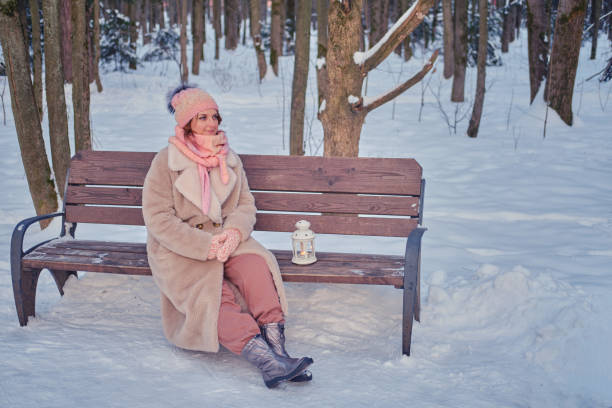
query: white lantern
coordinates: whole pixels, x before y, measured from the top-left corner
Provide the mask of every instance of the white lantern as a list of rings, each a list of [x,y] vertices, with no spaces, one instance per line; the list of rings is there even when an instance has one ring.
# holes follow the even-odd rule
[[[311,224],[305,220],[300,220],[295,225],[297,229],[292,235],[293,253],[292,263],[302,265],[306,265],[314,263],[317,260],[315,254],[314,241],[315,235],[313,231],[309,229]]]

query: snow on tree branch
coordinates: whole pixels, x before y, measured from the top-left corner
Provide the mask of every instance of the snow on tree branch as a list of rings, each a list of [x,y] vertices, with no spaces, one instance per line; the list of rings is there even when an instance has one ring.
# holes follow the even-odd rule
[[[362,72],[367,73],[378,65],[415,29],[420,25],[430,8],[433,6],[434,0],[419,0],[413,4],[374,46],[366,52],[357,52],[353,54],[353,59],[356,64],[362,66]]]

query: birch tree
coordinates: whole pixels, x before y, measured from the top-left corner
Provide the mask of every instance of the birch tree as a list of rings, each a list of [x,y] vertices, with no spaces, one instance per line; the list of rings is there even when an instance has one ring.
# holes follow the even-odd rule
[[[432,7],[434,0],[418,0],[395,24],[382,39],[365,53],[358,52],[361,39],[361,17],[363,1],[359,0],[332,1],[329,6],[328,23],[328,43],[325,65],[328,74],[326,98],[319,109],[319,118],[322,122],[324,133],[324,156],[337,156],[354,157],[358,155],[360,134],[366,114],[394,98],[421,80],[432,67],[438,53],[437,50],[422,69],[412,77],[389,92],[366,102],[361,94],[364,79],[368,72],[376,68],[423,20],[428,10]]]

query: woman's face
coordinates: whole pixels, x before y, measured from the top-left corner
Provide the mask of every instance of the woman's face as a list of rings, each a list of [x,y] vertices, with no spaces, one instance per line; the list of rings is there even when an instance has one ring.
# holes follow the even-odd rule
[[[215,109],[207,109],[207,110],[200,112],[191,120],[190,125],[192,132],[195,133],[207,135],[213,135],[217,134],[218,130],[219,122],[219,115]]]

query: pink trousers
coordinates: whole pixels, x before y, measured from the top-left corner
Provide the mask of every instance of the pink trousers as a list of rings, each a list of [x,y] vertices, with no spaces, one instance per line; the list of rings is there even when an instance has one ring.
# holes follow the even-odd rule
[[[260,326],[268,323],[283,322],[283,314],[278,295],[269,269],[264,259],[258,255],[250,254],[244,254],[229,259],[224,265],[224,277],[218,323],[218,336],[220,344],[234,353],[240,354],[245,345],[256,335],[260,333]],[[249,313],[243,313],[240,306],[236,300],[233,292],[226,280],[234,284],[242,295],[246,303]]]

